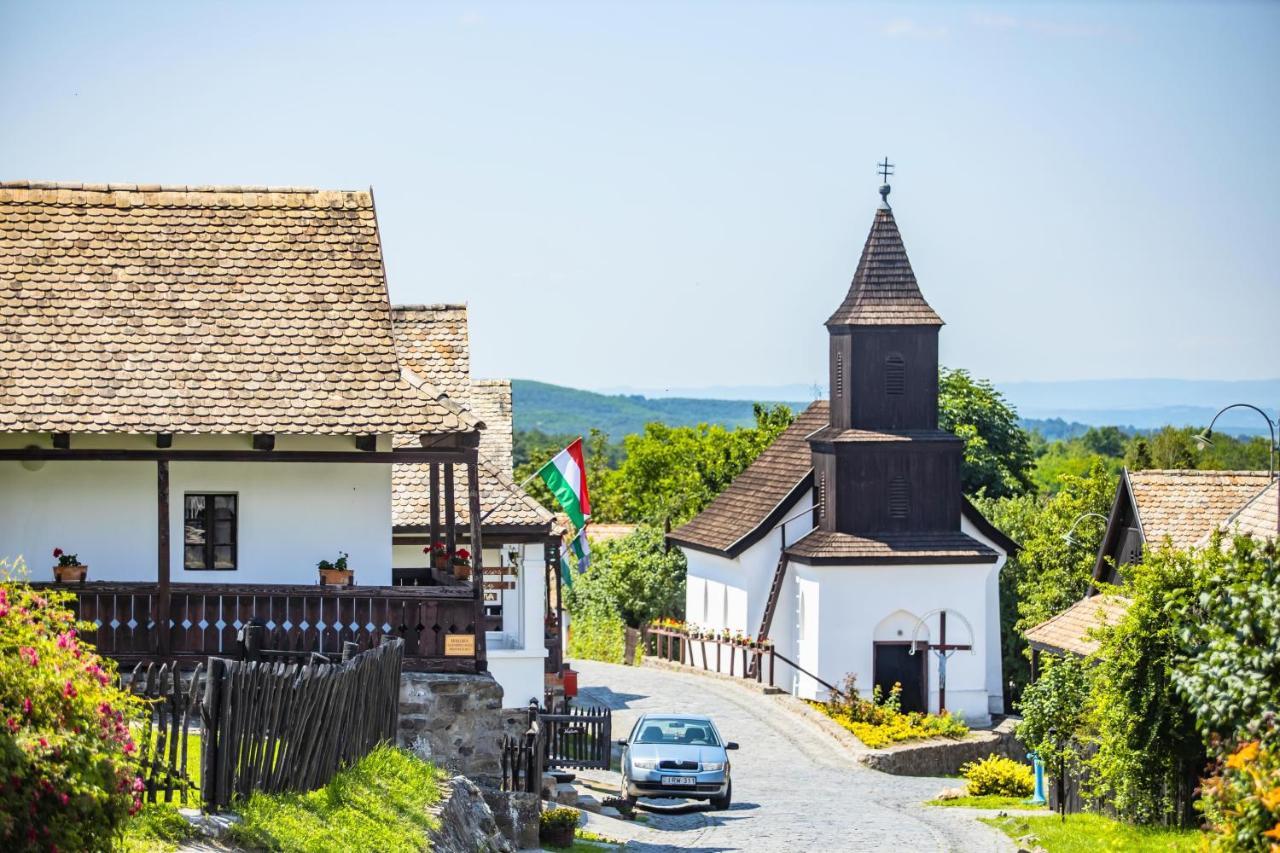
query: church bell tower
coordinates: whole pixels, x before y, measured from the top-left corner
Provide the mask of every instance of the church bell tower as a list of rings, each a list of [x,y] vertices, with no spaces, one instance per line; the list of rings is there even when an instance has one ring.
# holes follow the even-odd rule
[[[881,167],[886,182],[880,188],[880,202],[847,295],[825,324],[829,335],[830,424],[810,437],[822,529],[860,535],[959,531],[961,506],[959,468],[963,444],[955,435],[938,430],[938,337],[943,322],[921,293],[888,201],[891,167],[887,160]]]

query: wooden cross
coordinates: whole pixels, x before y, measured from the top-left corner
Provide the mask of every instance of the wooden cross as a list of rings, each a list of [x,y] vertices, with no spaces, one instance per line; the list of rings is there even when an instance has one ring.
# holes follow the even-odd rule
[[[886,156],[883,162],[878,164],[878,169],[885,183],[887,183],[889,178],[893,173],[894,164],[890,164]]]
[[[922,646],[927,650],[932,651],[938,655],[939,665],[939,713],[945,710],[945,694],[947,661],[952,654],[957,651],[972,651],[972,644],[948,644],[946,637],[946,609],[939,611],[939,643],[931,644],[926,641]]]

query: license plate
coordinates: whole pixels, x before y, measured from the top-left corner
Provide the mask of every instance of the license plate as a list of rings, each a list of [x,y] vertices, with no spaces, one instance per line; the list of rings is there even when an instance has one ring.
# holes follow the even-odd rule
[[[692,786],[696,784],[696,780],[694,777],[682,776],[661,776],[661,784],[673,786]]]

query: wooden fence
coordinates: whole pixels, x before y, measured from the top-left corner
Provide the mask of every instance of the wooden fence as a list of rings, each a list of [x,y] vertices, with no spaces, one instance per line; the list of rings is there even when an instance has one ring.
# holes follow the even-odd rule
[[[405,645],[402,639],[386,637],[379,647],[357,654],[355,644],[347,644],[341,664],[238,661],[210,658],[201,710],[204,728],[201,764],[201,791],[205,810],[216,811],[257,790],[270,793],[288,790],[307,791],[323,786],[341,768],[358,760],[380,742],[394,740],[397,726],[400,681]]]
[[[477,597],[472,587],[327,587],[300,585],[203,584],[174,583],[170,588],[167,654],[161,655],[155,616],[158,606],[158,589],[155,583],[100,583],[58,587],[75,595],[73,607],[78,619],[93,623],[94,630],[85,634],[99,653],[130,666],[140,661],[183,662],[189,667],[209,656],[234,656],[238,633],[250,622],[265,627],[265,647],[338,656],[346,643],[355,642],[360,649],[376,648],[384,637],[403,638],[405,670],[440,672],[472,672],[485,669],[484,631],[476,632]],[[447,646],[447,637],[469,635],[461,650]]]
[[[752,680],[774,686],[776,655],[772,644],[738,640],[716,635],[692,635],[683,631],[650,625],[645,631],[642,643],[646,655],[704,670]]]
[[[501,789],[505,791],[532,793],[537,794],[541,792],[541,783],[544,766],[544,729],[539,718],[539,712],[536,702],[532,702],[529,709],[529,727],[522,736],[504,735],[501,744]]]
[[[594,707],[567,707],[564,713],[543,713],[538,716],[543,727],[544,753],[544,767],[560,769],[609,769],[612,751],[611,709]]]
[[[190,676],[188,685],[184,685],[182,673],[172,666],[140,663],[133,670],[124,686],[143,701],[148,710],[143,727],[135,733],[145,790],[144,799],[149,802],[172,802],[187,803],[197,792],[191,790],[188,774],[189,746],[193,720],[198,724],[203,666],[198,666]]]

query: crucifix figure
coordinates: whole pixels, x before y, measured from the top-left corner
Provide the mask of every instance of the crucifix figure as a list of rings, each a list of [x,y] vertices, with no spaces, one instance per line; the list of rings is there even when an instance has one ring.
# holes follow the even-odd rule
[[[971,642],[966,644],[947,643],[947,609],[938,611],[939,621],[939,642],[933,645],[927,641],[921,643],[915,638],[919,635],[920,628],[925,626],[927,617],[922,618],[917,626],[913,640],[910,653],[914,654],[918,648],[934,652],[938,659],[939,713],[945,710],[945,696],[947,663],[952,654],[958,651],[972,651],[973,647]],[[964,622],[962,615],[960,619]]]

